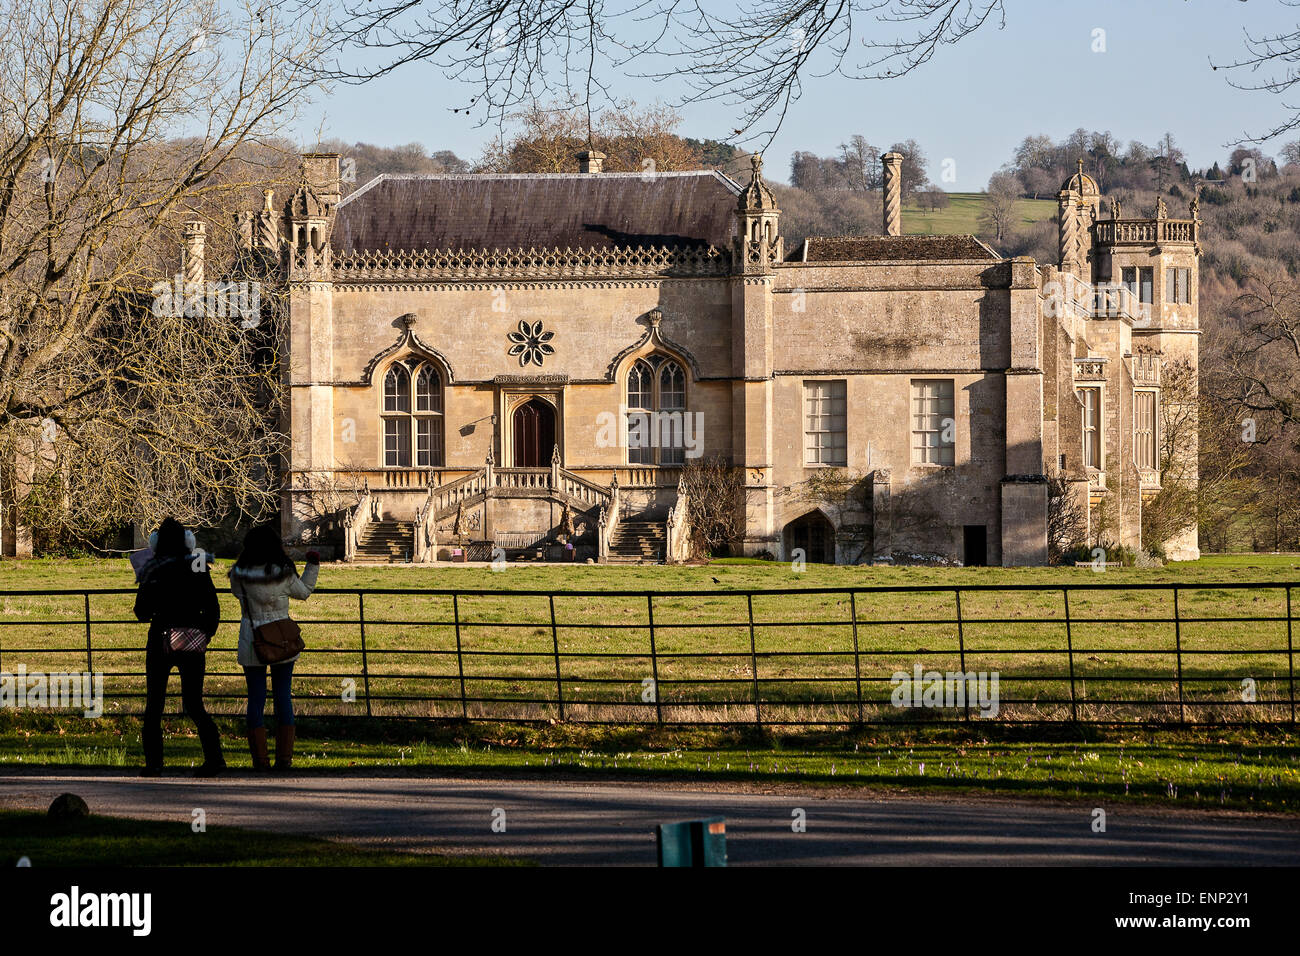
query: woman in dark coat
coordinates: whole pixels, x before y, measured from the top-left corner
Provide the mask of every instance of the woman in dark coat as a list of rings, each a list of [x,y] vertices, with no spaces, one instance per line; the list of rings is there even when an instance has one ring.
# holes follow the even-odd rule
[[[220,613],[216,591],[208,571],[206,556],[193,556],[187,546],[185,528],[170,516],[163,521],[158,531],[152,559],[139,570],[140,584],[134,609],[137,620],[150,622],[146,653],[146,704],[141,735],[145,757],[144,776],[161,776],[163,762],[161,721],[171,669],[180,671],[183,708],[195,723],[204,753],[204,763],[195,772],[195,776],[215,776],[225,768],[218,728],[204,707],[203,688],[206,666],[206,650],[173,650],[171,640],[173,630],[198,630],[210,640],[218,628]]]

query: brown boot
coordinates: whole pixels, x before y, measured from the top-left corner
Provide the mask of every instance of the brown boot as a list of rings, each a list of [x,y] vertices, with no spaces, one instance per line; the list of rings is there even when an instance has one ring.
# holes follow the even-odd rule
[[[295,725],[278,725],[276,731],[276,751],[274,767],[275,771],[285,771],[291,769],[295,735]]]
[[[252,761],[253,770],[263,772],[270,769],[270,763],[268,753],[267,732],[265,727],[248,729],[248,740]]]

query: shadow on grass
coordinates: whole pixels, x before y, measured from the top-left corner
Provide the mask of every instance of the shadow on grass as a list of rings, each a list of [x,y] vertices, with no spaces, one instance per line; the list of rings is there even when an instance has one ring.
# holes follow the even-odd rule
[[[55,820],[41,813],[21,811],[0,811],[0,866],[13,867],[21,857],[27,857],[33,867],[242,865],[269,866],[379,866],[516,865],[520,860],[490,857],[461,857],[368,850],[317,838],[263,832],[215,826],[196,834],[187,823],[138,820],[103,816]]]

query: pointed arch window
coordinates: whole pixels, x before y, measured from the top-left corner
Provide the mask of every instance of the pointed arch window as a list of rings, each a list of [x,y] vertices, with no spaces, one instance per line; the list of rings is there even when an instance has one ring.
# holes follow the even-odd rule
[[[663,465],[679,465],[685,463],[686,429],[692,424],[687,421],[686,374],[680,363],[666,355],[656,353],[636,360],[628,370],[626,396],[628,464]]]
[[[444,462],[443,386],[440,373],[433,365],[418,358],[412,358],[392,364],[385,376],[383,390],[383,462],[386,467],[442,467]]]

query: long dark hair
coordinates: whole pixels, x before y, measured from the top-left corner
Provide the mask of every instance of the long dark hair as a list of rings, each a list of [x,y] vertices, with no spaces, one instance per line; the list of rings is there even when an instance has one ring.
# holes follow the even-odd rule
[[[272,566],[278,566],[284,569],[290,574],[297,574],[296,567],[285,551],[282,540],[275,525],[268,523],[256,526],[248,532],[244,540],[243,548],[234,566],[238,568],[265,568],[269,571]]]

